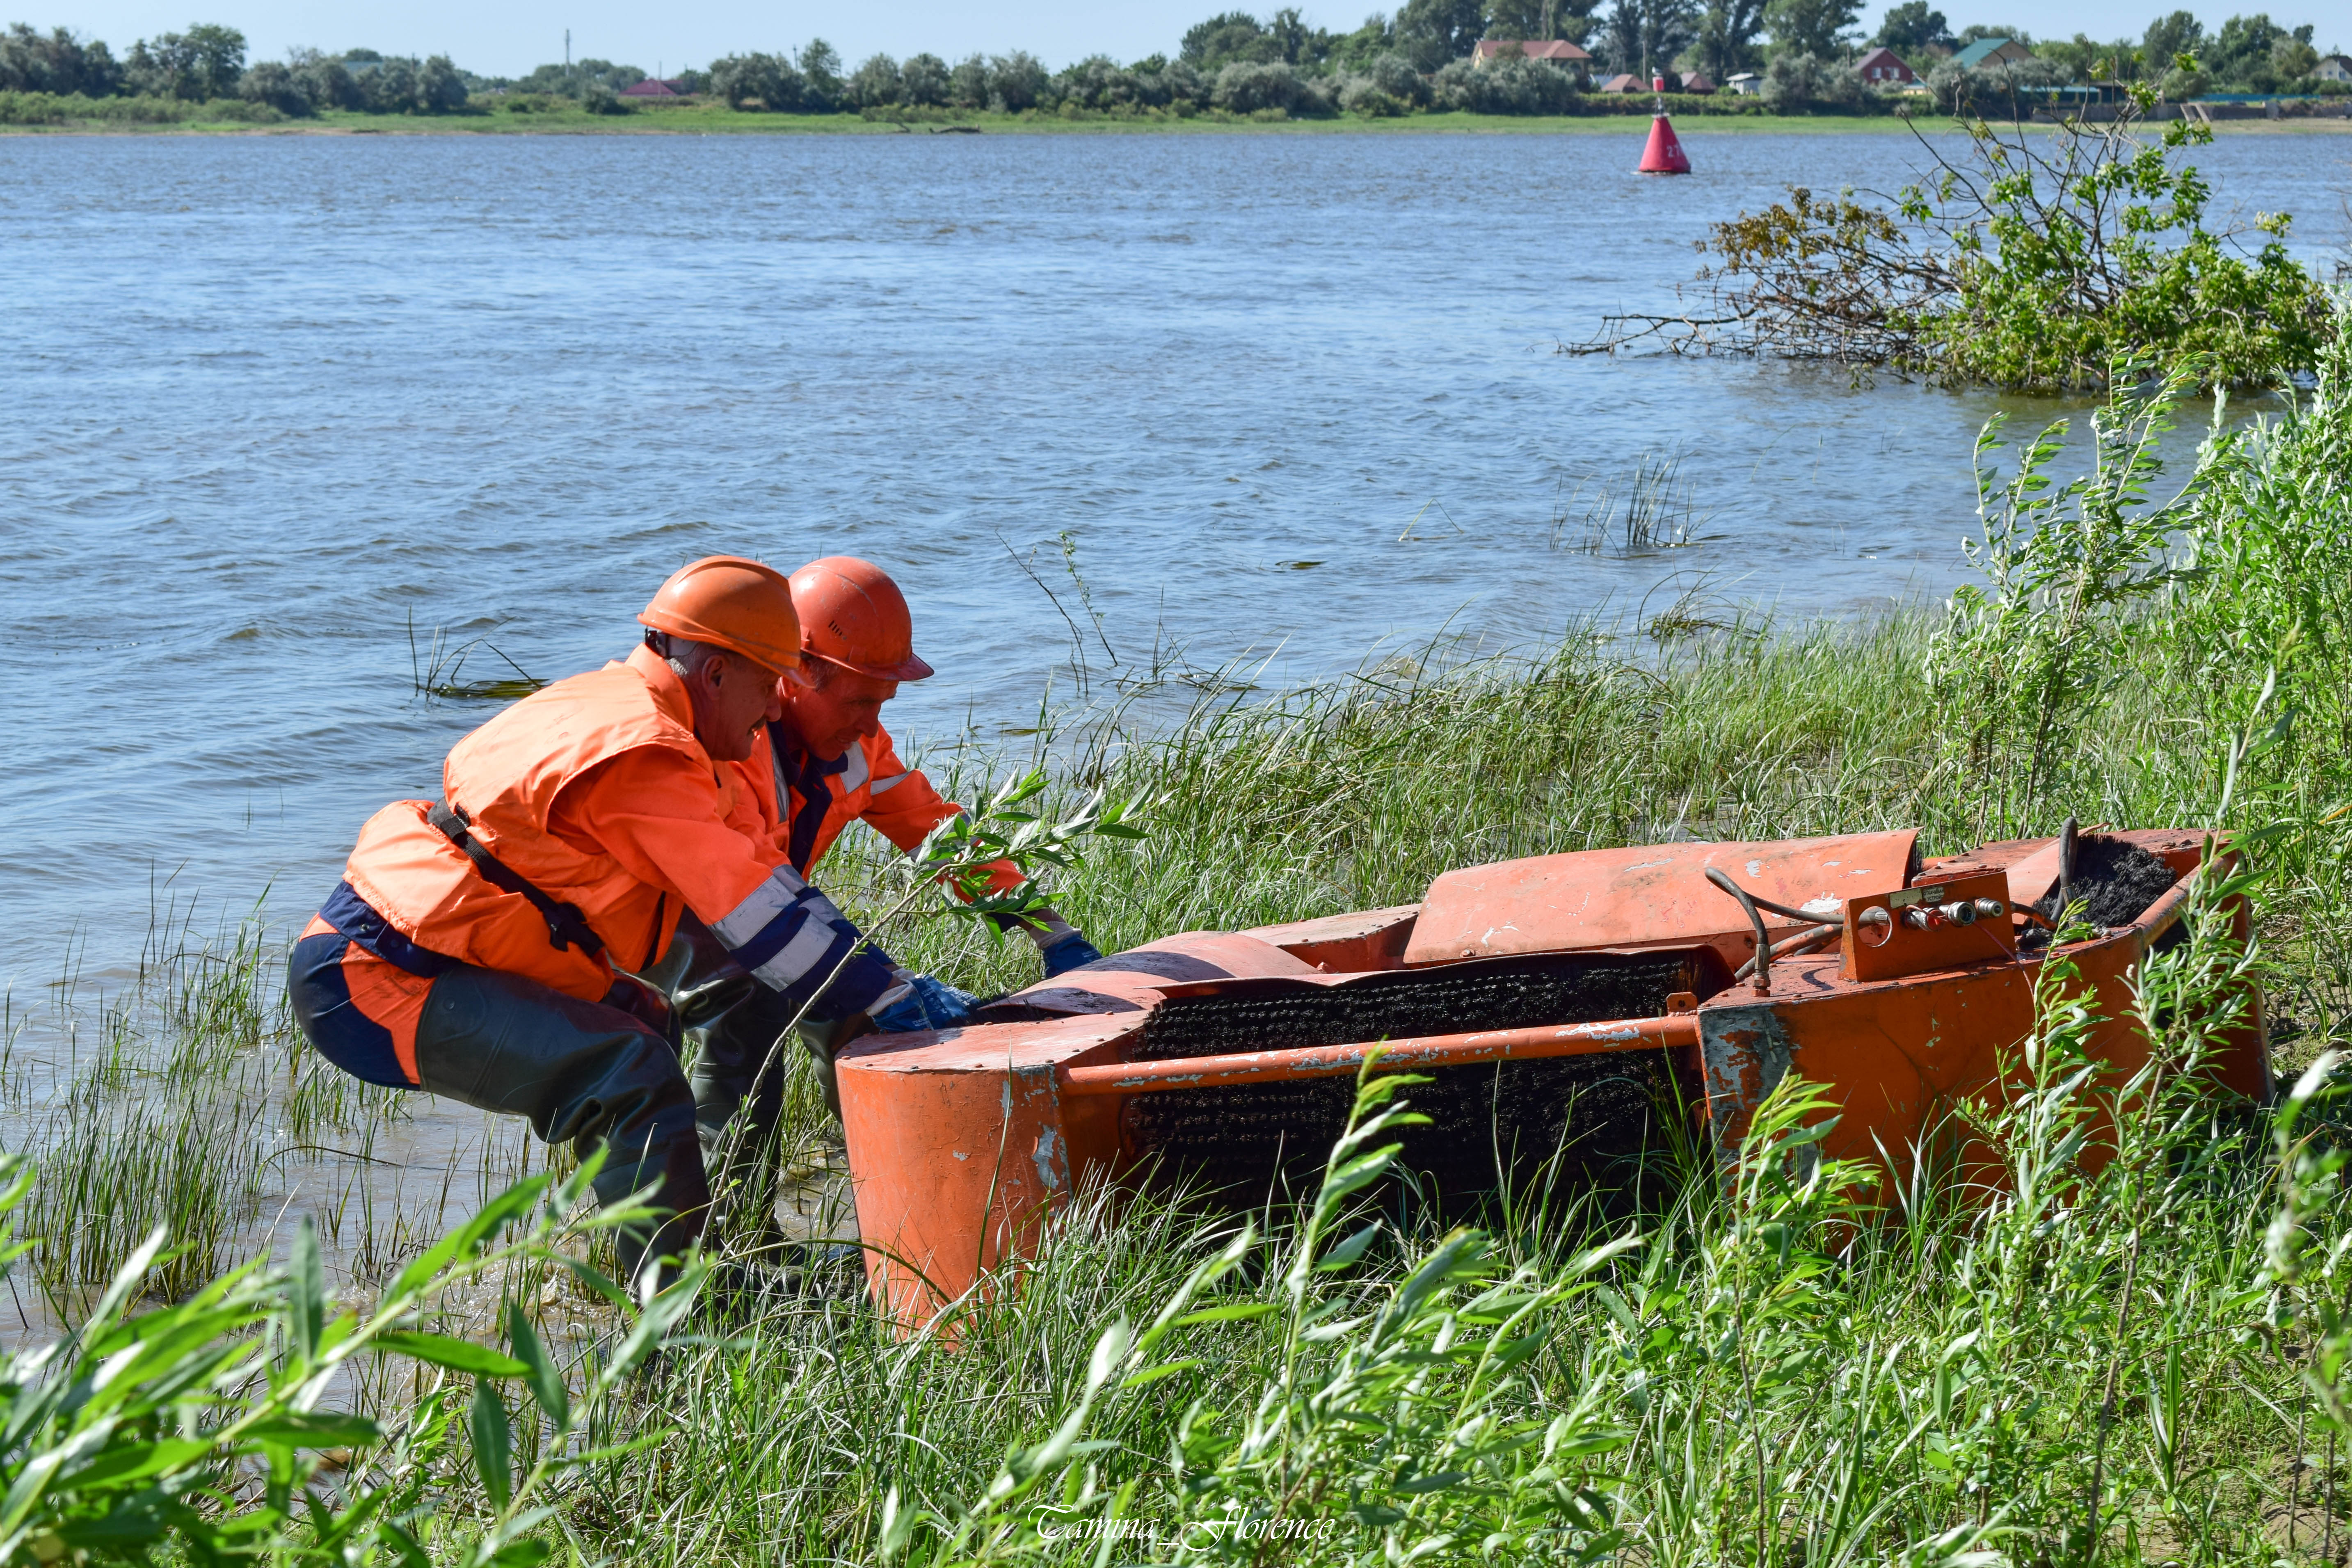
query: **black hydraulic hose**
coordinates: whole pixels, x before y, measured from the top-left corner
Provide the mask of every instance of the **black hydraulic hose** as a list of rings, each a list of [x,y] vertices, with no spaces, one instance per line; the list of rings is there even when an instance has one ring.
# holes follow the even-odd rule
[[[1777,959],[1811,949],[1843,934],[1843,924],[1822,923],[1787,938],[1770,946],[1771,958]],[[1734,980],[1746,978],[1756,964],[1752,958],[1735,972]]]
[[[1819,921],[1823,918],[1819,911],[1792,907],[1775,902],[1748,891],[1745,896],[1746,901],[1752,902],[1758,909],[1811,924]],[[1718,881],[1718,886],[1734,887],[1727,879]]]
[[[2059,840],[2059,893],[2053,930],[2066,919],[2068,907],[2073,902],[2073,888],[2079,823],[2071,814],[2063,826]]]
[[[1720,889],[1735,898],[1750,920],[1755,931],[1757,952],[1752,962],[1754,968],[1753,984],[1757,995],[1770,994],[1771,944],[1757,900],[1717,867],[1707,867],[1705,873],[1707,879]]]

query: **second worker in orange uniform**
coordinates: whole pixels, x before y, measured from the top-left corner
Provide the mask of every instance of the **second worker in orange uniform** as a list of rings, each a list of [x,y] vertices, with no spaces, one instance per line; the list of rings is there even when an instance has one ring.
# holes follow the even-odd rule
[[[913,851],[939,824],[963,811],[899,758],[879,715],[903,682],[929,679],[935,671],[914,652],[911,615],[902,593],[881,567],[853,557],[826,557],[793,572],[789,584],[803,637],[803,667],[782,689],[783,707],[739,771],[760,798],[776,846],[797,873],[809,877],[850,822],[862,821],[903,850]],[[691,1080],[706,1154],[712,1153],[730,1123],[739,1157],[763,1145],[781,1110],[784,1067],[772,1047],[795,1009],[781,994],[754,992],[702,1034]],[[965,1022],[974,998],[926,974],[910,979],[911,995],[873,1020],[882,1030],[948,1026]],[[1016,922],[1039,948],[1049,977],[1101,957],[1083,935],[1045,907]],[[812,1016],[801,1031],[830,1107],[840,1112],[831,1056],[863,1020],[842,1023]],[[688,920],[680,930],[697,949],[690,984],[728,969],[722,948]],[[1019,867],[1002,861],[990,868],[992,891],[1003,891],[1025,880]]]

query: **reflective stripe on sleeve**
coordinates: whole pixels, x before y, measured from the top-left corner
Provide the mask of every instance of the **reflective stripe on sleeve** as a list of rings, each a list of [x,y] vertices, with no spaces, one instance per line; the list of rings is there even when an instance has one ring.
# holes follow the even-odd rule
[[[874,795],[879,795],[895,787],[915,774],[916,770],[909,770],[873,783],[870,794]]]
[[[861,1010],[891,984],[894,966],[888,955],[874,945],[850,957],[862,935],[823,892],[806,883],[788,866],[778,866],[761,886],[712,927],[736,963],[764,985],[793,1002],[803,1001],[830,980],[824,1008],[826,1016],[842,1017]]]
[[[790,908],[800,894],[807,889],[807,883],[788,865],[780,865],[734,909],[710,925],[713,931],[731,952],[739,951]]]

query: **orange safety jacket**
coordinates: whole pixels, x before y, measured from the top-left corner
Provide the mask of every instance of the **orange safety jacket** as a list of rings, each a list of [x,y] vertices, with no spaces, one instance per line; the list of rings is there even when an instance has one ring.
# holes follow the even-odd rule
[[[765,726],[765,741],[740,768],[770,823],[772,842],[804,878],[823,858],[852,820],[863,820],[902,850],[912,852],[940,823],[963,812],[963,806],[945,799],[923,773],[905,766],[887,730],[861,737],[842,757],[827,761],[810,757],[787,721]],[[1019,868],[1007,859],[988,866],[990,892],[1007,892],[1027,879]]]
[[[643,647],[625,661],[561,681],[507,709],[457,743],[444,764],[444,799],[470,816],[470,836],[505,868],[554,900],[576,906],[604,951],[556,945],[547,919],[523,895],[494,887],[457,845],[427,819],[431,802],[396,801],[370,818],[320,918],[378,957],[421,975],[454,961],[524,975],[585,1000],[604,998],[618,968],[642,969],[665,951],[683,910],[692,910],[755,979],[797,1001],[824,989],[828,1016],[861,1012],[898,986],[889,957],[872,947],[850,960],[859,933],[792,865],[773,840],[772,815],[736,769],[718,767],[693,735],[690,700],[674,671]]]

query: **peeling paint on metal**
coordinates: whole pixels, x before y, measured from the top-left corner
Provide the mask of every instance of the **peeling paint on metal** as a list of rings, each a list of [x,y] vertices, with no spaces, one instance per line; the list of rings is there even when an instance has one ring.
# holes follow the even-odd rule
[[[1781,1081],[1789,1070],[1794,1047],[1773,1005],[1765,1005],[1705,1008],[1700,1015],[1702,1049],[1710,1121],[1718,1139],[1718,1153],[1726,1156],[1744,1131],[1756,1106]]]
[[[1041,1131],[1033,1158],[1041,1188],[1049,1193],[1061,1190],[1066,1184],[1061,1180],[1058,1150],[1060,1139],[1056,1130],[1049,1125]]]

